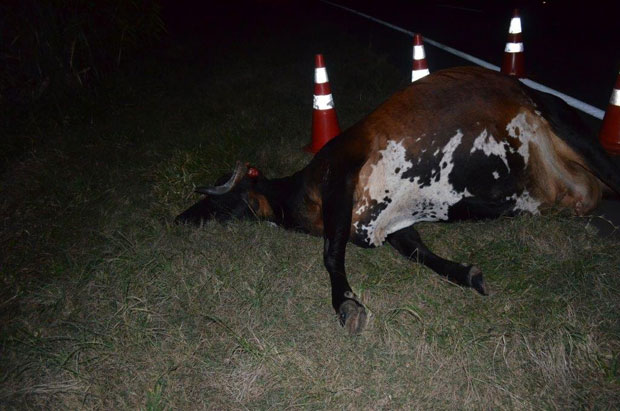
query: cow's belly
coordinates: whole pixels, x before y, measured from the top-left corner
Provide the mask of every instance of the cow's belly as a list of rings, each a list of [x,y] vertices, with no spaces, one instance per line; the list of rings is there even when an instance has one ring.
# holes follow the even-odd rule
[[[355,209],[352,230],[352,242],[368,246],[380,246],[390,234],[419,222],[448,220],[450,203],[438,201],[430,198],[411,199],[404,196],[393,196],[393,200],[381,202],[373,205],[368,209],[369,213],[363,218],[355,219]]]
[[[352,210],[351,238],[353,242],[368,246],[379,246],[385,241],[388,235],[419,222],[430,221],[445,221],[454,219],[495,217],[499,215],[523,212],[538,213],[541,202],[532,196],[525,187],[517,182],[521,180],[514,164],[510,165],[500,148],[486,154],[470,141],[461,151],[461,158],[454,155],[463,142],[463,134],[459,130],[444,144],[416,157],[408,156],[403,142],[389,141],[385,149],[380,151],[377,160],[369,162],[362,168]],[[483,132],[481,139],[487,139],[487,133]]]
[[[453,158],[454,152],[461,143],[463,135],[458,131],[443,148],[438,149],[434,168],[425,167],[427,172],[423,174],[415,172],[420,167],[407,158],[407,150],[400,142],[389,141],[387,147],[382,151],[380,160],[366,166],[362,183],[365,189],[355,200],[352,211],[352,241],[372,246],[381,245],[389,234],[418,222],[448,220],[451,206],[471,195],[467,190],[457,191],[449,181],[449,176],[454,166]]]

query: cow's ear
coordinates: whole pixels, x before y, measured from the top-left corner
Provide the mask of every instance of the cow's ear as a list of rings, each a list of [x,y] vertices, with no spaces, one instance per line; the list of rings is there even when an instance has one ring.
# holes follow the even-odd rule
[[[248,191],[248,203],[253,212],[256,216],[260,218],[269,219],[273,218],[274,214],[273,210],[269,202],[266,197],[262,194],[258,193],[254,191]]]

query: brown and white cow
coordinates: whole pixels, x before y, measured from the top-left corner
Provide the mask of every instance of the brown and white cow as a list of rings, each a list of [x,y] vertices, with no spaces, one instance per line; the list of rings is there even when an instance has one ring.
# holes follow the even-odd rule
[[[492,218],[525,212],[537,214],[553,206],[566,207],[581,215],[596,207],[604,191],[620,193],[620,172],[581,123],[572,108],[553,96],[531,90],[513,78],[481,68],[461,67],[436,72],[412,84],[389,99],[368,116],[329,142],[305,168],[288,177],[269,180],[255,169],[239,163],[232,176],[221,179],[216,187],[197,189],[207,196],[177,217],[177,221],[198,223],[211,217],[223,221],[233,218],[263,218],[285,227],[324,236],[324,263],[330,275],[333,307],[350,333],[361,332],[366,322],[366,309],[352,291],[345,274],[345,249],[348,241],[363,247],[377,247],[387,241],[408,259],[422,263],[457,284],[472,287],[482,294],[487,294],[482,274],[476,267],[446,260],[432,253],[422,242],[414,227],[417,222]]]

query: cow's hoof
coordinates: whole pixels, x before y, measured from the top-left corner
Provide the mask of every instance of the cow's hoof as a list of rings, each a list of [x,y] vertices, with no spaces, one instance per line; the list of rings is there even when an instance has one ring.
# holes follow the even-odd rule
[[[468,281],[470,286],[483,295],[488,295],[482,273],[480,269],[474,266],[472,266],[469,271],[468,276]]]
[[[359,301],[351,292],[353,299],[347,299],[341,304],[338,311],[340,323],[347,331],[349,335],[353,335],[360,334],[366,326],[368,319],[365,307]]]

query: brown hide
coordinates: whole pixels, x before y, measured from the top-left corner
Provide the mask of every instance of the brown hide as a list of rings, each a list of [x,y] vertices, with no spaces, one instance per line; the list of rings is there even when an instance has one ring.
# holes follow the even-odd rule
[[[461,67],[436,72],[417,81],[391,97],[373,112],[328,144],[315,158],[306,171],[312,184],[307,184],[305,198],[305,220],[310,232],[322,233],[321,200],[318,187],[326,172],[338,172],[349,167],[359,167],[353,202],[353,223],[368,223],[378,211],[369,195],[369,176],[380,161],[389,142],[396,142],[405,148],[407,160],[415,166],[417,158],[427,151],[442,150],[457,132],[462,133],[461,145],[469,151],[475,141],[485,130],[499,143],[507,142],[514,152],[529,154],[525,170],[515,160],[510,160],[510,172],[517,186],[527,190],[530,196],[540,203],[539,211],[556,204],[572,209],[580,215],[594,208],[600,199],[602,185],[589,171],[584,160],[561,139],[556,135],[547,121],[540,114],[521,83],[510,77],[481,68]],[[512,122],[515,124],[512,137],[506,127]],[[484,164],[468,164],[472,167],[484,167]],[[452,173],[460,173],[455,168]]]
[[[254,191],[249,191],[248,193],[249,205],[252,211],[257,218],[266,219],[273,219],[274,213],[271,206],[269,202],[265,196]]]

